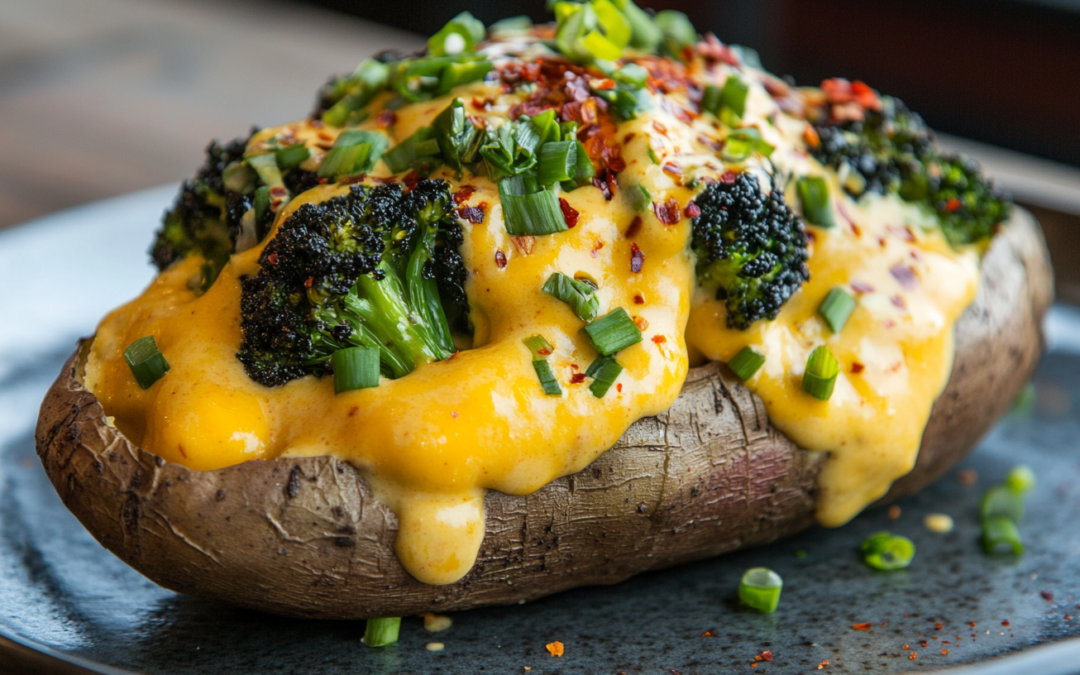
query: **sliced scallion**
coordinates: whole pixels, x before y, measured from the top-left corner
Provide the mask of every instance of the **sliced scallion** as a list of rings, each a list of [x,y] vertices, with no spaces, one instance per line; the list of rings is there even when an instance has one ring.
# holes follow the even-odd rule
[[[839,371],[839,364],[829,348],[825,345],[820,345],[810,354],[802,381],[803,391],[820,400],[827,401],[831,397]]]
[[[627,63],[616,70],[612,75],[613,79],[617,82],[632,88],[638,89],[646,86],[649,76],[649,72],[643,67],[634,63]]]
[[[833,287],[819,307],[818,312],[833,333],[839,333],[847,322],[856,305],[855,299],[846,291],[839,287]]]
[[[432,127],[422,127],[406,139],[383,154],[382,158],[392,173],[400,173],[413,169],[419,169],[423,167],[431,169],[438,165],[437,157],[439,153],[438,144],[433,137],[434,133]]]
[[[586,372],[586,376],[594,378],[589,388],[592,394],[598,398],[603,398],[607,392],[624,369],[612,356],[600,356],[591,363]]]
[[[331,357],[331,361],[334,372],[335,393],[339,393],[378,386],[380,379],[380,354],[378,349],[365,347],[350,347],[334,352]]]
[[[1024,502],[1021,496],[1006,485],[1000,485],[989,489],[983,496],[980,506],[981,517],[984,521],[996,518],[1005,518],[1018,524],[1023,518],[1025,510]]]
[[[548,186],[558,182],[567,181],[574,177],[577,163],[577,141],[557,141],[541,144],[538,155],[537,180],[541,185]]]
[[[663,46],[670,56],[681,59],[683,58],[683,48],[693,44],[697,41],[697,34],[696,30],[686,14],[675,10],[662,10],[656,14],[654,21],[656,25],[660,30],[663,36]]]
[[[739,597],[741,602],[751,608],[760,612],[767,613],[773,612],[777,609],[781,594],[783,583],[782,578],[770,569],[762,567],[755,567],[746,571],[741,579],[739,587]]]
[[[982,540],[984,551],[987,555],[992,555],[1004,549],[1018,556],[1023,554],[1024,548],[1018,528],[1015,522],[1005,517],[996,517],[983,520]]]
[[[568,229],[554,191],[548,190],[529,191],[526,180],[519,176],[513,176],[502,180],[498,184],[500,199],[503,211],[505,230],[512,235],[524,235],[541,236],[564,231]]]
[[[886,532],[879,532],[869,537],[862,543],[861,548],[864,561],[868,566],[878,570],[894,570],[909,567],[915,553],[915,546],[909,539]]]
[[[823,177],[803,177],[797,181],[797,190],[802,207],[803,218],[810,224],[829,229],[835,225],[828,184]]]
[[[247,194],[251,193],[255,188],[257,176],[253,170],[246,162],[240,161],[234,161],[225,168],[222,175],[223,184],[227,190]]]
[[[725,82],[721,95],[722,101],[721,106],[740,118],[744,116],[749,87],[749,84],[736,75],[730,75]]]
[[[1036,477],[1033,471],[1029,466],[1023,465],[1019,465],[1011,469],[1005,480],[1005,485],[1013,492],[1019,495],[1023,495],[1030,491],[1036,484]]]
[[[254,203],[253,205],[255,212],[256,225],[263,223],[266,215],[270,212],[271,204],[271,200],[268,186],[261,186],[254,191]]]
[[[603,355],[611,355],[642,340],[642,335],[641,331],[624,308],[620,307],[602,317],[585,326],[584,330],[596,350]]]
[[[559,272],[552,273],[543,285],[542,290],[567,304],[577,317],[584,321],[589,322],[596,318],[599,308],[599,300],[595,294],[595,289],[587,283],[575,279]]]
[[[310,151],[303,143],[299,143],[277,150],[275,154],[278,166],[282,170],[289,170],[297,167],[304,161],[310,157]]]
[[[363,639],[363,643],[367,646],[372,647],[380,647],[396,643],[398,640],[401,620],[400,616],[391,618],[377,618],[367,620]]]
[[[716,85],[708,84],[703,93],[701,108],[705,111],[710,112],[714,114],[718,113],[723,100],[723,89]]]
[[[428,40],[428,48],[431,55],[437,57],[457,54],[472,51],[477,43],[484,39],[486,31],[483,24],[468,12],[462,12],[454,18]]]
[[[541,386],[546,395],[551,396],[561,396],[562,392],[561,388],[553,373],[549,363],[545,360],[538,359],[532,362],[533,367],[540,381]]]
[[[170,366],[159,349],[153,336],[147,336],[138,339],[129,345],[124,352],[124,357],[140,387],[145,390],[150,388],[157,381],[163,377],[170,368]]]
[[[542,360],[547,358],[553,351],[553,346],[549,343],[547,339],[540,335],[535,335],[523,340],[523,342],[530,351],[534,360]]]
[[[280,170],[278,166],[275,154],[271,153],[249,157],[247,159],[248,164],[255,170],[263,184],[272,187],[283,187],[284,183]]]
[[[765,356],[750,346],[746,346],[735,355],[728,363],[729,368],[744,382],[749,380],[758,371],[765,361]]]

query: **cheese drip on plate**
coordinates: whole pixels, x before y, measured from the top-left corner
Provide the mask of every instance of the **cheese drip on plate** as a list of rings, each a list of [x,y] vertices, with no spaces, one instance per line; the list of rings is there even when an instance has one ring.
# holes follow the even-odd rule
[[[830,453],[820,478],[819,520],[828,526],[847,522],[912,467],[931,406],[948,381],[953,355],[953,325],[974,296],[979,278],[977,253],[952,250],[926,214],[894,197],[868,196],[856,203],[843,194],[836,175],[807,157],[804,120],[785,112],[764,85],[772,76],[743,67],[750,86],[742,124],[756,127],[774,152],[727,163],[719,158],[723,126],[714,116],[696,114],[685,91],[648,90],[649,108],[625,122],[605,113],[600,120],[608,165],[617,176],[613,197],[601,182],[559,194],[579,216],[571,230],[541,237],[508,235],[497,186],[485,177],[440,168],[430,177],[448,180],[474,218],[461,217],[473,342],[453,356],[372,388],[335,394],[333,377],[306,376],[272,388],[253,382],[236,356],[243,338],[240,323],[241,280],[259,273],[258,259],[267,241],[232,256],[212,286],[201,295],[190,289],[203,261],[192,256],[165,270],[139,298],[107,315],[99,327],[87,362],[86,383],[124,434],[150,452],[196,470],[213,470],[245,461],[328,454],[354,463],[399,520],[397,553],[407,571],[423,583],[450,584],[470,571],[484,535],[483,499],[487,489],[523,495],[585,467],[615,442],[635,420],[665,411],[679,395],[690,361],[687,351],[726,362],[748,344],[766,355],[765,365],[746,383],[763,401],[773,422],[804,449]],[[727,328],[724,305],[696,283],[688,207],[700,182],[721,180],[729,171],[751,171],[767,191],[786,188],[788,204],[798,207],[793,181],[775,187],[774,176],[822,175],[832,187],[835,228],[811,228],[811,280],[786,303],[774,321],[757,321],[747,331]],[[589,277],[599,286],[600,316],[623,307],[643,332],[643,340],[617,354],[624,371],[604,397],[595,397],[581,375],[597,355],[570,307],[540,289],[552,273]],[[479,81],[440,97],[387,110],[391,94],[375,97],[368,118],[353,128],[387,133],[392,147],[430,123],[457,98],[484,124],[497,127],[520,113],[530,91]],[[286,137],[311,148],[308,164],[315,168],[342,129],[304,120],[256,133],[248,148]],[[821,343],[829,345],[843,368],[831,400],[820,401],[802,392],[801,378],[809,353]],[[172,369],[147,391],[138,387],[122,354],[129,343],[152,334]],[[846,288],[858,302],[845,328],[834,336],[816,314],[823,297],[834,287]],[[541,334],[555,347],[548,361],[563,394],[545,396],[523,339]],[[275,228],[304,203],[317,203],[348,193],[348,186],[328,183],[297,195],[275,215]],[[690,65],[693,76],[722,86],[735,67]],[[393,175],[381,161],[361,181],[372,186]]]

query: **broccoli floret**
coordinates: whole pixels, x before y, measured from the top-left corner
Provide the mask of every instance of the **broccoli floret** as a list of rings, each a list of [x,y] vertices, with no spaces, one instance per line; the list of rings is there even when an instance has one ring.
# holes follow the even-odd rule
[[[422,363],[448,358],[456,351],[447,316],[467,317],[468,306],[463,289],[465,270],[457,249],[462,240],[448,183],[440,180],[423,180],[407,194],[397,182],[376,187],[353,185],[348,194],[320,204],[304,204],[280,225],[260,256],[261,272],[242,281],[241,324],[243,339],[238,356],[252,380],[274,387],[307,374],[328,374],[331,354],[350,345],[378,348],[384,375],[395,378],[403,376]]]
[[[817,160],[841,173],[845,191],[856,198],[867,192],[899,194],[903,199],[929,208],[938,216],[943,234],[953,246],[975,243],[992,235],[995,225],[1009,217],[1012,201],[996,189],[981,173],[977,164],[964,156],[944,154],[937,148],[932,134],[918,114],[911,111],[897,98],[881,97],[881,110],[866,109],[862,120],[821,121],[815,127],[821,143],[811,151]]]
[[[693,248],[697,255],[697,276],[699,284],[717,283],[716,298],[725,302],[728,327],[744,330],[759,319],[774,319],[785,301],[809,279],[807,240],[803,222],[786,204],[782,189],[775,188],[766,196],[754,175],[742,172],[731,182],[711,182],[694,200],[701,213],[693,219]]]

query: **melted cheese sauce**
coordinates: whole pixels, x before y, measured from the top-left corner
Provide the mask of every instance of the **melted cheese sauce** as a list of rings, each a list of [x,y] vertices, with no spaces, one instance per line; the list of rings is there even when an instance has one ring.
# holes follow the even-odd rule
[[[471,569],[484,534],[483,498],[487,489],[522,495],[584,468],[618,439],[634,420],[665,411],[678,396],[688,368],[688,348],[710,359],[728,360],[745,345],[755,345],[767,355],[765,365],[749,382],[780,429],[805,449],[831,453],[820,480],[819,518],[827,525],[840,525],[885,492],[914,462],[931,406],[949,378],[953,351],[952,325],[976,293],[977,255],[953,252],[919,212],[894,199],[836,200],[838,228],[813,230],[812,280],[786,304],[775,322],[760,322],[747,331],[727,330],[723,306],[695,284],[688,218],[666,226],[649,210],[637,211],[627,195],[634,185],[645,186],[657,202],[673,198],[684,208],[694,193],[684,185],[693,177],[724,173],[714,145],[723,132],[715,120],[681,121],[658,95],[653,110],[617,128],[627,166],[619,175],[620,195],[606,203],[600,190],[584,188],[562,195],[582,216],[575,228],[552,236],[515,239],[506,234],[496,186],[472,175],[461,181],[477,188],[466,205],[486,205],[483,224],[462,223],[474,335],[472,348],[396,380],[383,379],[379,387],[334,395],[332,378],[305,377],[271,389],[250,381],[235,354],[240,346],[240,277],[256,274],[262,245],[234,256],[209,291],[198,297],[188,288],[202,261],[190,257],[162,273],[139,298],[107,315],[98,330],[87,365],[86,382],[127,437],[153,453],[196,470],[212,470],[246,461],[287,456],[333,455],[353,462],[400,521],[396,552],[405,568],[423,583],[451,584]],[[644,330],[644,340],[618,354],[625,371],[603,399],[594,398],[585,383],[572,383],[596,356],[569,307],[540,290],[544,281],[555,272],[587,274],[599,283],[601,314],[625,307]],[[777,149],[770,162],[786,173],[814,173],[801,140],[805,122],[782,114],[760,84],[752,86],[746,116]],[[810,351],[822,342],[829,345],[844,368],[831,401],[821,402],[802,393],[800,377]],[[152,334],[172,367],[165,378],[145,392],[138,387],[122,355],[128,343]],[[557,398],[543,395],[522,338],[540,333],[556,347],[550,362],[564,393]],[[836,285],[856,294],[858,306],[840,335],[831,335],[816,313],[823,296]],[[397,121],[387,133],[395,144],[429,122],[453,100],[452,96],[398,109]],[[284,133],[312,146],[311,169],[322,155],[312,144],[332,140],[339,131],[302,121],[258,133],[252,146]],[[476,95],[494,102],[482,116],[497,124],[521,97],[478,83],[453,93],[467,102]],[[303,202],[319,202],[345,192],[343,187],[323,186],[304,193],[280,210],[278,224]],[[768,187],[768,160],[759,157],[735,168],[754,171]],[[631,243],[646,255],[641,272],[631,272]],[[643,220],[631,238],[625,234],[636,216]],[[723,83],[724,67],[709,76]],[[381,162],[375,176],[389,175]]]

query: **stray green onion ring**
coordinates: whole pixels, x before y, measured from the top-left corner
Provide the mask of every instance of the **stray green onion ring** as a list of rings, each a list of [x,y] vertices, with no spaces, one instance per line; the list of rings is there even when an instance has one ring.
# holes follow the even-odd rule
[[[334,375],[335,394],[379,386],[380,380],[380,355],[378,349],[366,347],[350,347],[334,352],[331,357]]]
[[[835,357],[826,345],[820,345],[810,354],[802,381],[803,391],[820,400],[827,401],[831,397],[839,371],[839,365]]]
[[[1020,534],[1015,522],[1007,518],[1001,517],[996,517],[983,520],[983,526],[982,539],[985,555],[992,555],[998,552],[1001,548],[1006,547],[1013,554],[1018,556],[1023,554],[1024,548]]]
[[[1005,485],[1016,494],[1023,495],[1030,491],[1036,484],[1036,477],[1032,469],[1025,465],[1019,465],[1011,469],[1005,480]]]
[[[363,643],[367,646],[372,647],[381,647],[396,643],[398,640],[401,620],[400,616],[391,618],[377,618],[367,620],[363,639]]]
[[[915,554],[915,546],[908,538],[882,531],[869,537],[861,545],[864,562],[869,566],[878,570],[893,570],[905,568],[909,566]]]
[[[781,577],[770,569],[763,567],[755,567],[746,571],[742,577],[739,588],[739,598],[742,603],[758,611],[765,613],[774,612],[778,606],[782,589],[783,582]]]
[[[744,382],[750,379],[759,369],[765,363],[765,356],[750,346],[746,346],[735,355],[728,363],[728,367]]]
[[[153,336],[146,336],[136,340],[127,347],[124,352],[124,357],[140,387],[145,390],[149,388],[160,379],[170,370],[170,366],[159,349]]]
[[[847,291],[839,287],[834,287],[828,294],[818,309],[820,315],[833,333],[839,333],[848,320],[856,305],[856,301]]]
[[[606,356],[611,355],[642,340],[642,335],[641,331],[624,308],[619,307],[606,315],[585,326],[584,330],[590,340],[599,353]]]
[[[554,375],[549,364],[546,360],[538,359],[531,362],[540,382],[541,386],[547,396],[560,396],[562,392],[561,388]]]
[[[797,182],[797,190],[802,207],[803,217],[809,224],[824,228],[830,228],[836,226],[832,208],[829,187],[825,179],[821,177],[802,177]]]

